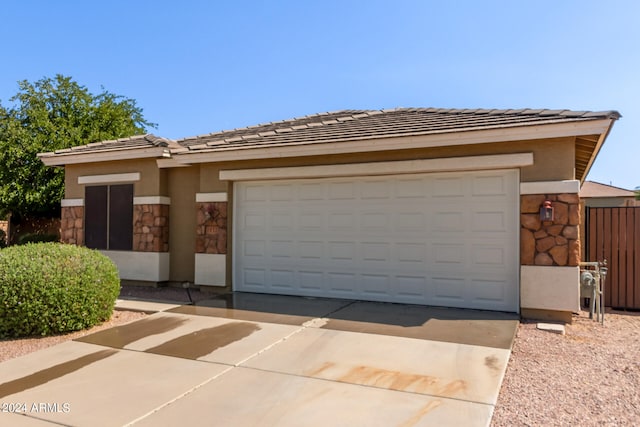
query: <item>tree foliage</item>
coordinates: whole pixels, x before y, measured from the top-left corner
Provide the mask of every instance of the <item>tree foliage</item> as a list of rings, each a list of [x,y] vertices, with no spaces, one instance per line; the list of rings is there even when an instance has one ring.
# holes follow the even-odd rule
[[[44,78],[33,83],[25,80],[18,82],[19,89],[17,94],[11,98],[9,106],[0,105],[0,218],[10,213],[26,216],[47,216],[56,212],[64,193],[64,171],[60,168],[46,167],[37,157],[37,153],[52,151],[104,140],[113,139],[146,133],[147,127],[157,127],[144,119],[141,108],[136,105],[136,101],[104,90],[96,96],[69,77],[57,75],[53,78]]]

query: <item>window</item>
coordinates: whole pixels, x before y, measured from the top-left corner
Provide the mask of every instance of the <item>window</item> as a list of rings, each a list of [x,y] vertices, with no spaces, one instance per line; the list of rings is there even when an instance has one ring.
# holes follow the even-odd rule
[[[90,248],[112,250],[132,250],[133,242],[133,184],[122,184],[119,185],[89,186],[85,188],[85,245]]]

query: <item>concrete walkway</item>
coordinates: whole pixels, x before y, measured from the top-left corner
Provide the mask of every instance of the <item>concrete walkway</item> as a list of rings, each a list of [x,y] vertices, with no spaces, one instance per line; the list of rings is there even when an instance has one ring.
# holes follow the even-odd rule
[[[203,301],[198,307],[133,301],[118,301],[118,307],[155,313],[142,320],[103,331],[0,364],[0,425],[23,426],[71,425],[76,426],[253,426],[257,425],[298,426],[365,426],[488,425],[496,402],[518,322],[515,315],[467,310],[443,309],[405,305],[246,294],[236,294],[227,298]]]

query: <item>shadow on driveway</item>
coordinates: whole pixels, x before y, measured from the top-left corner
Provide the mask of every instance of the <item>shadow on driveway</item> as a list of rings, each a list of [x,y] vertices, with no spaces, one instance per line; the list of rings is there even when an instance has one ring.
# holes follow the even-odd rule
[[[235,292],[200,301],[196,305],[182,306],[166,311],[174,313],[219,317],[248,321],[298,325],[317,318],[322,318],[328,320],[322,328],[327,329],[414,338],[507,349],[511,349],[517,328],[519,318],[517,314],[488,311],[424,306],[405,304],[370,302]]]

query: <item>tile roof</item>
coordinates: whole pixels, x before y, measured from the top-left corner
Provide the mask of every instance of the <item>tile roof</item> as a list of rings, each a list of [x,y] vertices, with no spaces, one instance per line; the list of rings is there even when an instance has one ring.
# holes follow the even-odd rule
[[[388,110],[347,110],[318,114],[287,120],[181,139],[176,142],[191,152],[204,151],[218,151],[286,144],[305,144],[322,143],[390,137],[421,135],[514,127],[604,119],[617,119],[621,115],[615,111],[592,112],[584,111],[533,109],[502,110],[480,109],[399,108]]]
[[[621,115],[615,111],[592,112],[585,111],[535,109],[454,109],[420,108],[398,108],[385,110],[346,110],[322,113],[286,120],[180,139],[176,141],[149,134],[94,143],[40,154],[40,158],[64,157],[77,154],[105,153],[146,148],[163,147],[175,154],[193,152],[222,151],[273,146],[324,143],[382,138],[471,131],[605,119],[618,119]]]
[[[139,135],[123,138],[92,143],[80,146],[57,150],[52,153],[44,153],[42,154],[59,155],[84,154],[111,151],[128,149],[147,148],[162,147],[179,148],[175,141],[164,138],[151,134]]]

